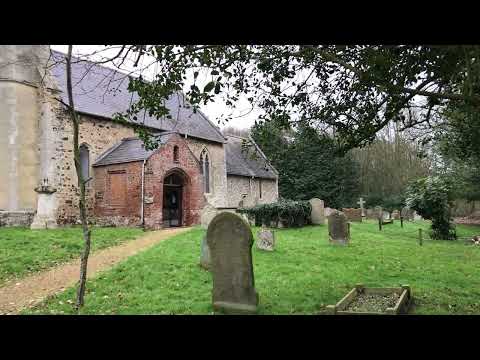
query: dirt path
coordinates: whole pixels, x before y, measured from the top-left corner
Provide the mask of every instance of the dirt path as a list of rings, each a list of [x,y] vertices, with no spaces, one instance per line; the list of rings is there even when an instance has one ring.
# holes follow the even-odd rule
[[[15,314],[24,308],[34,306],[49,296],[63,291],[67,288],[77,283],[79,276],[80,259],[73,261],[27,277],[0,288],[0,314]],[[144,236],[117,246],[101,250],[93,254],[89,257],[87,277],[91,278],[98,274],[98,272],[109,269],[114,265],[128,257],[133,255],[154,245],[159,242],[172,236],[190,230],[190,228],[175,228],[149,232]]]

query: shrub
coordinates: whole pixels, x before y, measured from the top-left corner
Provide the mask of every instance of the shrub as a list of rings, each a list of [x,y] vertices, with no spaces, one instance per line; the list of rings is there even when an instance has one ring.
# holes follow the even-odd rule
[[[451,240],[456,238],[455,228],[451,221],[450,210],[452,203],[452,187],[449,181],[437,176],[420,179],[410,184],[407,190],[407,194],[406,205],[417,212],[423,217],[432,221],[430,237],[433,239],[438,239]]]
[[[257,205],[253,207],[240,209],[237,211],[240,213],[245,213],[250,219],[255,220],[255,225],[258,226],[264,224],[268,226],[273,222],[277,224],[280,222],[286,227],[299,227],[311,223],[311,204],[307,201],[297,201],[282,199],[275,203]]]

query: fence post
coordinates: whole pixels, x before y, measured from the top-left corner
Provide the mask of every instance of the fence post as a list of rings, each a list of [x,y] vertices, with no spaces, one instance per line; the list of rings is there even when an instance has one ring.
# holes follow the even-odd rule
[[[421,246],[423,241],[422,234],[422,229],[419,229],[419,245]]]
[[[382,229],[382,218],[380,217],[378,218],[379,226],[379,231],[383,230]]]
[[[401,216],[400,219],[401,224],[401,228],[403,228],[403,216]]]

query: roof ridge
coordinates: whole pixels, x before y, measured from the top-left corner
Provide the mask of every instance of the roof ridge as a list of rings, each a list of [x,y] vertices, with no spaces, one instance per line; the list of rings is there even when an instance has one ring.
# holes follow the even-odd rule
[[[231,135],[229,134],[224,136],[229,137],[233,137],[241,139],[247,140],[249,139],[241,136],[235,135]]]

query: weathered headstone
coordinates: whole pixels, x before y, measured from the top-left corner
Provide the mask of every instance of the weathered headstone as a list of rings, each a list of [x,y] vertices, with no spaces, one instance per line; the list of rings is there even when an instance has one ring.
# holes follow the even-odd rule
[[[275,242],[275,236],[274,232],[265,228],[263,228],[257,232],[257,248],[263,250],[269,251],[273,251],[274,250]]]
[[[336,244],[347,245],[350,241],[350,234],[348,221],[346,216],[341,212],[336,211],[331,214],[328,218],[328,222],[329,238],[330,243]]]
[[[361,216],[366,216],[364,206],[365,202],[362,197],[360,197],[358,202],[356,203],[359,204],[361,211]]]
[[[333,212],[338,211],[337,209],[326,207],[324,210],[325,217],[327,217],[328,218]]]
[[[382,218],[385,220],[390,220],[391,216],[390,218],[390,213],[387,211],[383,211],[382,214]]]
[[[423,220],[423,217],[420,215],[415,211],[413,213],[413,219],[414,221],[418,221]]]
[[[401,209],[401,214],[404,219],[405,220],[412,221],[413,219],[413,210],[407,207],[405,207]]]
[[[325,214],[324,201],[315,197],[308,201],[310,202],[312,208],[311,213],[311,218],[312,224],[316,224],[323,225],[325,222]]]
[[[375,206],[374,209],[375,216],[378,220],[378,218],[383,218],[383,208],[379,206]]]
[[[216,215],[209,224],[207,232],[207,243],[210,249],[211,263],[211,269],[213,280],[212,302],[214,310],[229,313],[255,313],[258,305],[258,295],[255,290],[251,248],[253,244],[253,236],[249,225],[239,216],[233,213],[223,212]]]
[[[214,206],[207,202],[201,211],[200,217],[201,225],[202,228],[207,229],[212,219],[217,215],[218,211]]]
[[[206,236],[204,236],[201,243],[201,249],[200,266],[206,270],[210,270],[211,261],[210,250],[207,241]]]
[[[366,218],[369,219],[378,219],[378,215],[377,217],[376,213],[374,209],[366,209]]]
[[[392,213],[392,218],[395,220],[400,220],[400,211],[398,210],[394,210]]]
[[[342,208],[342,212],[346,215],[348,221],[358,222],[362,222],[362,213],[361,209],[349,208]]]

